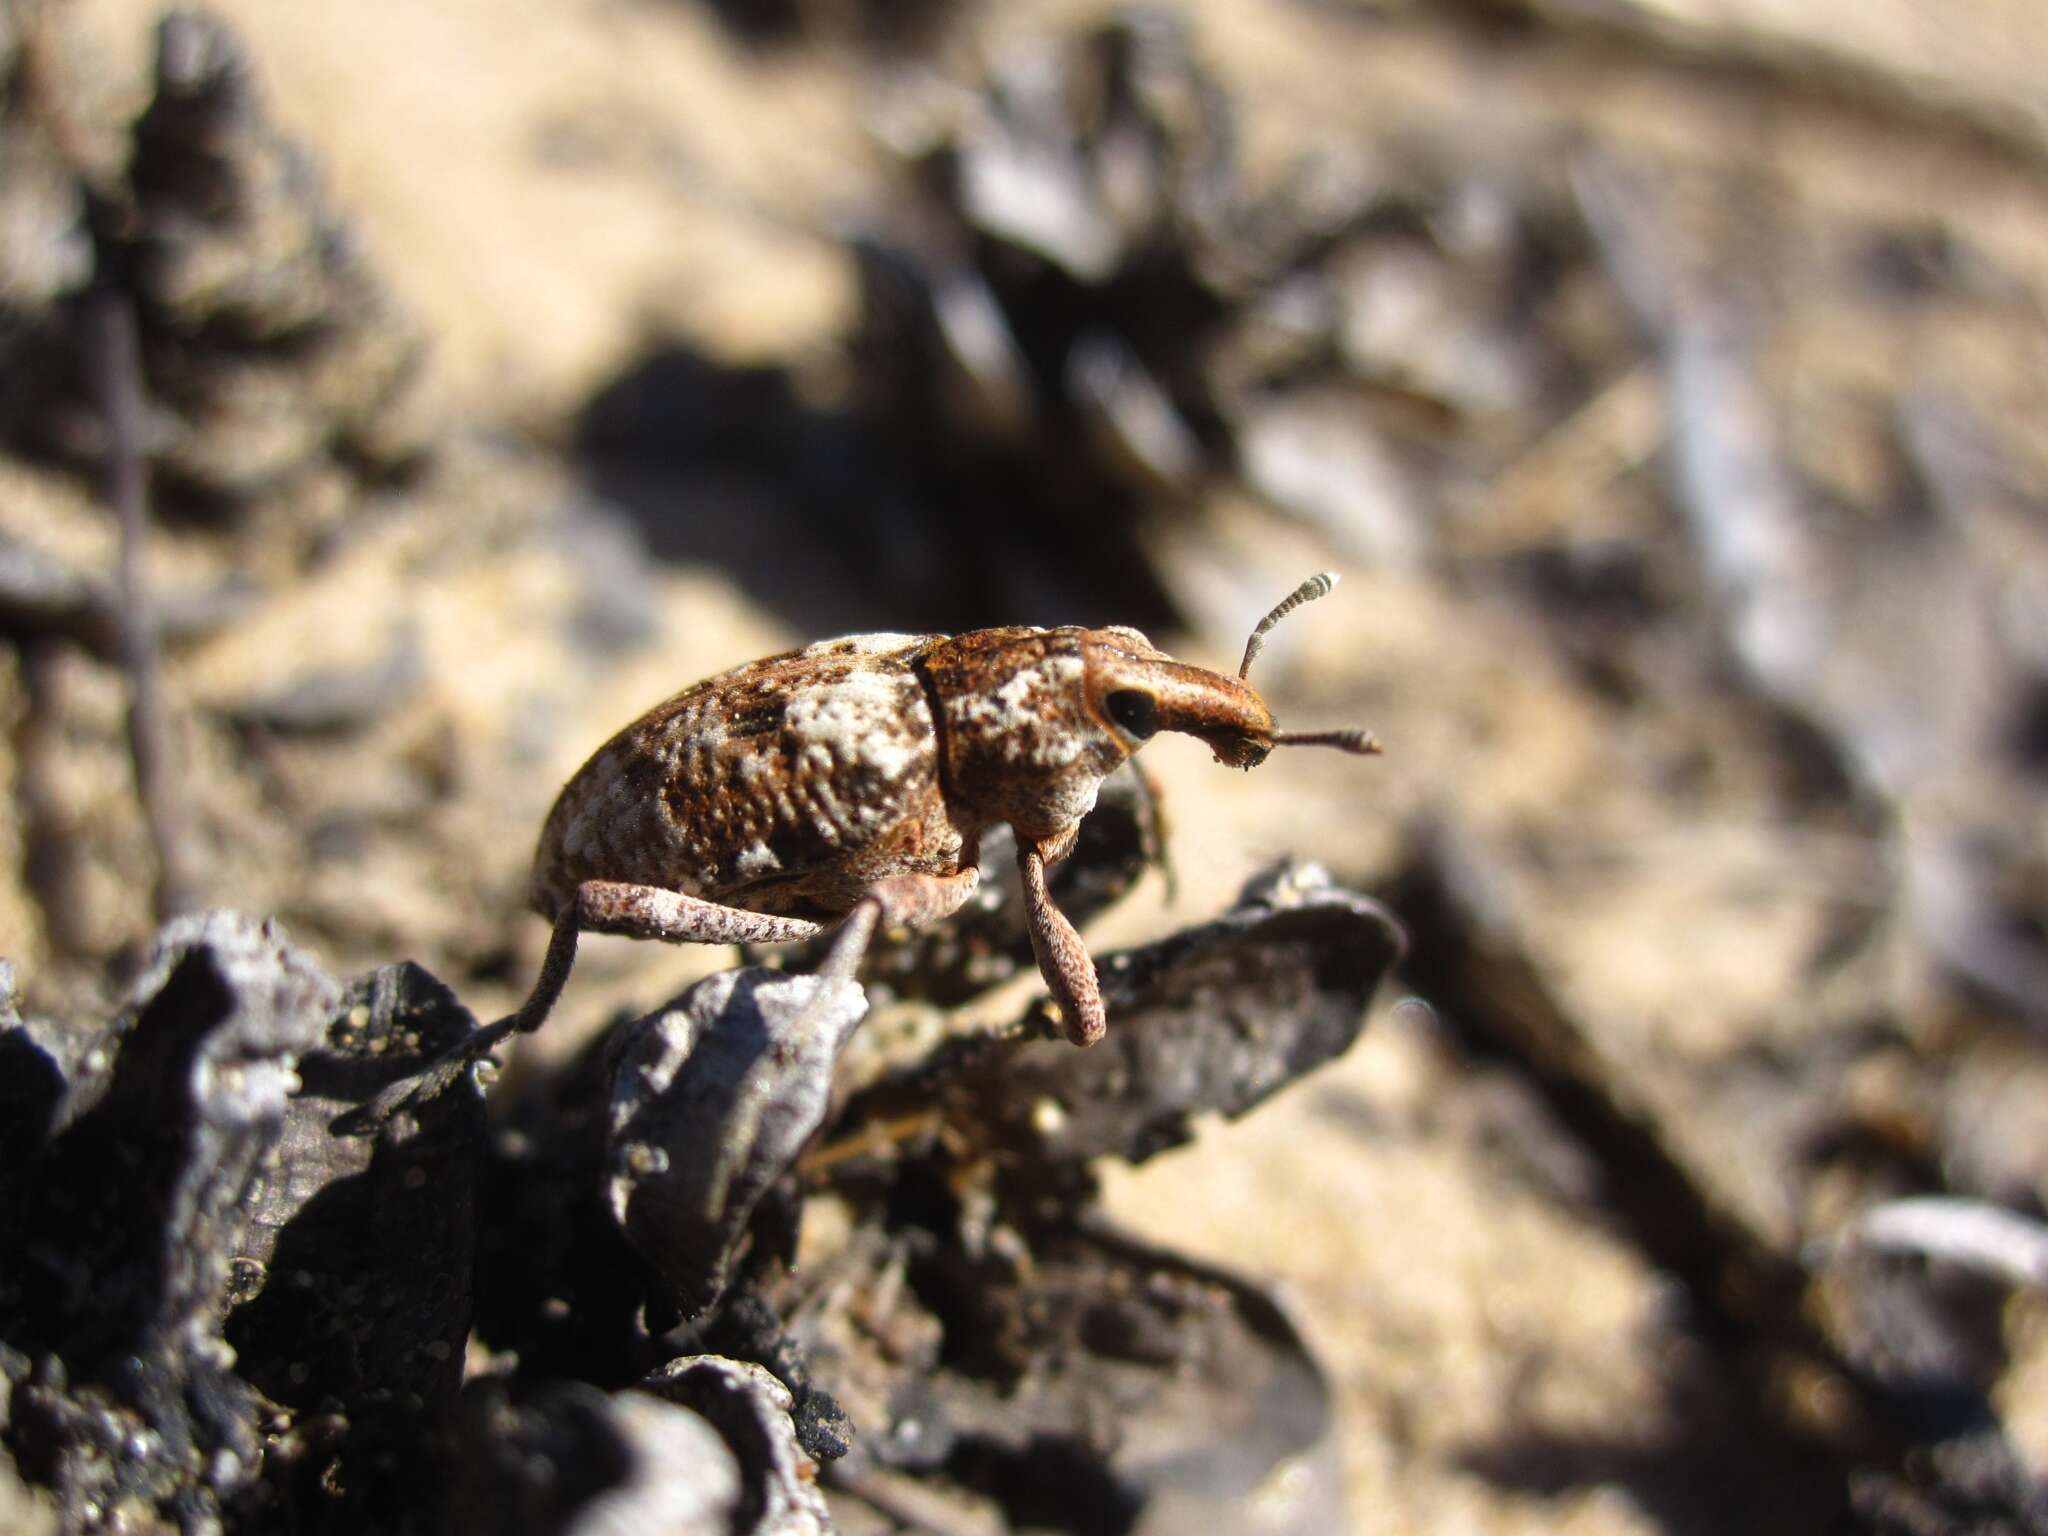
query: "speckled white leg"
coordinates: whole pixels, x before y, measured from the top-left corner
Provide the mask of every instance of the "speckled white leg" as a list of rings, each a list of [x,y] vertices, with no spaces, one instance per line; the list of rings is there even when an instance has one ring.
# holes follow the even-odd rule
[[[373,1130],[409,1104],[425,1103],[446,1090],[473,1063],[492,1051],[513,1034],[534,1032],[544,1023],[560,996],[572,968],[582,930],[677,943],[776,943],[811,938],[824,930],[819,923],[729,907],[659,888],[615,882],[587,881],[578,887],[574,902],[558,916],[539,975],[530,994],[515,1013],[474,1032],[430,1062],[421,1072],[390,1085],[362,1110],[351,1115],[346,1130]]]
[[[579,932],[587,931],[675,943],[781,943],[815,937],[824,927],[809,920],[765,914],[723,905],[661,888],[606,881],[587,881],[578,887],[573,905],[558,918],[535,987],[517,1012],[471,1037],[478,1044],[471,1058],[513,1033],[529,1033],[540,1028],[560,996],[574,962]]]
[[[767,914],[724,905],[658,887],[592,880],[578,886],[572,920],[580,930],[674,943],[782,943],[811,938],[824,931],[824,925],[804,919]]]

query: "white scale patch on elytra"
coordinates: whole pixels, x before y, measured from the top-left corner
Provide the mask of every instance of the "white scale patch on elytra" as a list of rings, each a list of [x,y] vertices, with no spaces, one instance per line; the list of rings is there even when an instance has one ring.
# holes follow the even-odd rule
[[[915,723],[904,718],[905,687],[901,673],[857,671],[838,681],[798,690],[790,695],[784,714],[785,727],[810,743],[824,746],[837,763],[862,763],[887,780],[899,778],[914,765],[920,744],[913,732]]]
[[[829,780],[821,778],[811,786],[811,797],[817,809],[814,825],[822,836],[829,838],[840,828],[849,825],[846,809],[837,796]]]
[[[805,657],[871,655],[889,653],[908,649],[921,643],[925,637],[891,632],[878,632],[846,636],[814,643],[799,653]]]
[[[748,881],[779,872],[782,868],[781,861],[765,844],[756,841],[743,848],[734,860],[732,872],[734,878],[744,881]]]
[[[618,753],[608,751],[601,756],[596,782],[604,787],[602,792],[589,798],[568,821],[563,832],[563,851],[573,860],[610,850],[616,828],[637,818],[641,810],[638,799],[617,768]]]
[[[1130,647],[1133,652],[1140,655],[1156,653],[1156,649],[1144,633],[1130,626],[1112,625],[1103,627],[1097,631],[1097,635],[1114,637]]]

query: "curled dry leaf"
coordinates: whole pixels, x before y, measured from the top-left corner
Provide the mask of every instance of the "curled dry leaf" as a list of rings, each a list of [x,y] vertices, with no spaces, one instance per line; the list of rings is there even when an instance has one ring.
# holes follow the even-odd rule
[[[624,1235],[670,1283],[685,1314],[697,1315],[717,1301],[729,1282],[736,1248],[761,1194],[785,1172],[825,1117],[837,1055],[868,1009],[857,984],[750,968],[720,973],[694,986],[672,1005],[628,1027],[619,1039],[610,1102],[607,1204]]]
[[[692,1410],[645,1391],[603,1392],[582,1383],[555,1383],[516,1395],[501,1381],[485,1381],[468,1394],[460,1422],[457,1470],[444,1509],[450,1524],[488,1536],[624,1536],[656,1531],[665,1536],[721,1536],[754,1528],[736,1523],[742,1499],[741,1465],[719,1432]]]

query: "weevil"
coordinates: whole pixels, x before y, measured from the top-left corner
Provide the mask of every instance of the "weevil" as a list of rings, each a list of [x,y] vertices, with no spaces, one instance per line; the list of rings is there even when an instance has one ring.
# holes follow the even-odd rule
[[[510,1035],[538,1029],[560,996],[584,931],[685,943],[778,943],[807,939],[838,925],[820,974],[851,979],[878,928],[915,928],[950,916],[976,891],[982,835],[1002,823],[1015,832],[1031,945],[1070,1042],[1090,1046],[1107,1028],[1094,966],[1077,932],[1049,898],[1046,870],[1068,854],[1104,778],[1161,731],[1196,736],[1227,766],[1254,768],[1277,746],[1319,745],[1367,755],[1380,747],[1365,730],[1285,733],[1246,679],[1267,633],[1280,618],[1335,586],[1328,573],[1308,579],[1254,627],[1235,678],[1174,660],[1131,627],[989,628],[952,636],[881,633],[843,637],[746,664],[687,688],[622,729],[583,765],[561,791],[539,837],[529,898],[554,928],[536,985],[517,1013],[469,1036],[438,1065],[441,1082]]]

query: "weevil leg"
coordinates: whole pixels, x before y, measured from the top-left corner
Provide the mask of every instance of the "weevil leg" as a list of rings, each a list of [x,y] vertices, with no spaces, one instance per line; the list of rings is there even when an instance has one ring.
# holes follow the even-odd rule
[[[499,1023],[506,1032],[526,1033],[537,1029],[549,1014],[564,988],[576,956],[580,929],[576,913],[572,910],[562,914],[554,925],[538,976],[530,993],[517,1012]]]
[[[577,887],[573,911],[580,930],[674,943],[781,943],[811,938],[824,931],[824,925],[805,919],[767,914],[721,904],[662,888],[618,882],[591,880]]]
[[[1036,850],[1045,868],[1050,868],[1070,856],[1078,842],[1081,824],[1078,820],[1070,823],[1060,831],[1036,843]]]
[[[1060,856],[1071,849],[1073,837],[1061,835],[1037,845],[1019,841],[1019,858],[1030,938],[1039,969],[1059,1007],[1066,1036],[1075,1046],[1091,1046],[1106,1033],[1106,1016],[1093,963],[1077,931],[1053,903],[1046,884],[1047,848],[1056,848]]]
[[[665,889],[618,882],[588,881],[578,887],[573,904],[558,917],[534,988],[518,1011],[471,1038],[489,1037],[480,1047],[487,1050],[513,1033],[533,1033],[545,1021],[560,995],[574,961],[580,932],[593,932],[674,943],[783,943],[814,937],[824,929],[810,920],[765,914],[723,905]]]
[[[822,925],[808,920],[753,912],[658,888],[617,882],[589,881],[578,886],[574,901],[558,915],[536,984],[517,1012],[471,1033],[414,1074],[389,1085],[368,1104],[344,1119],[345,1131],[374,1129],[408,1105],[430,1101],[451,1086],[467,1068],[515,1034],[537,1031],[557,1003],[574,963],[580,933],[589,931],[676,943],[778,943],[810,938],[823,931]]]
[[[971,898],[979,885],[979,867],[973,864],[945,877],[914,872],[887,877],[870,885],[861,900],[841,922],[818,974],[851,981],[877,931],[897,928],[920,929],[952,915]]]
[[[608,881],[586,881],[577,888],[574,901],[558,916],[533,990],[515,1013],[475,1031],[416,1073],[391,1085],[361,1109],[345,1117],[344,1130],[373,1130],[409,1104],[424,1103],[444,1092],[470,1066],[515,1034],[537,1031],[558,1001],[574,962],[581,932],[596,932],[675,943],[785,943],[817,936],[825,926],[806,919],[754,912],[655,887]],[[850,981],[878,928],[921,927],[951,914],[969,899],[978,885],[979,868],[971,866],[946,877],[907,873],[876,882],[838,927],[821,973]]]

